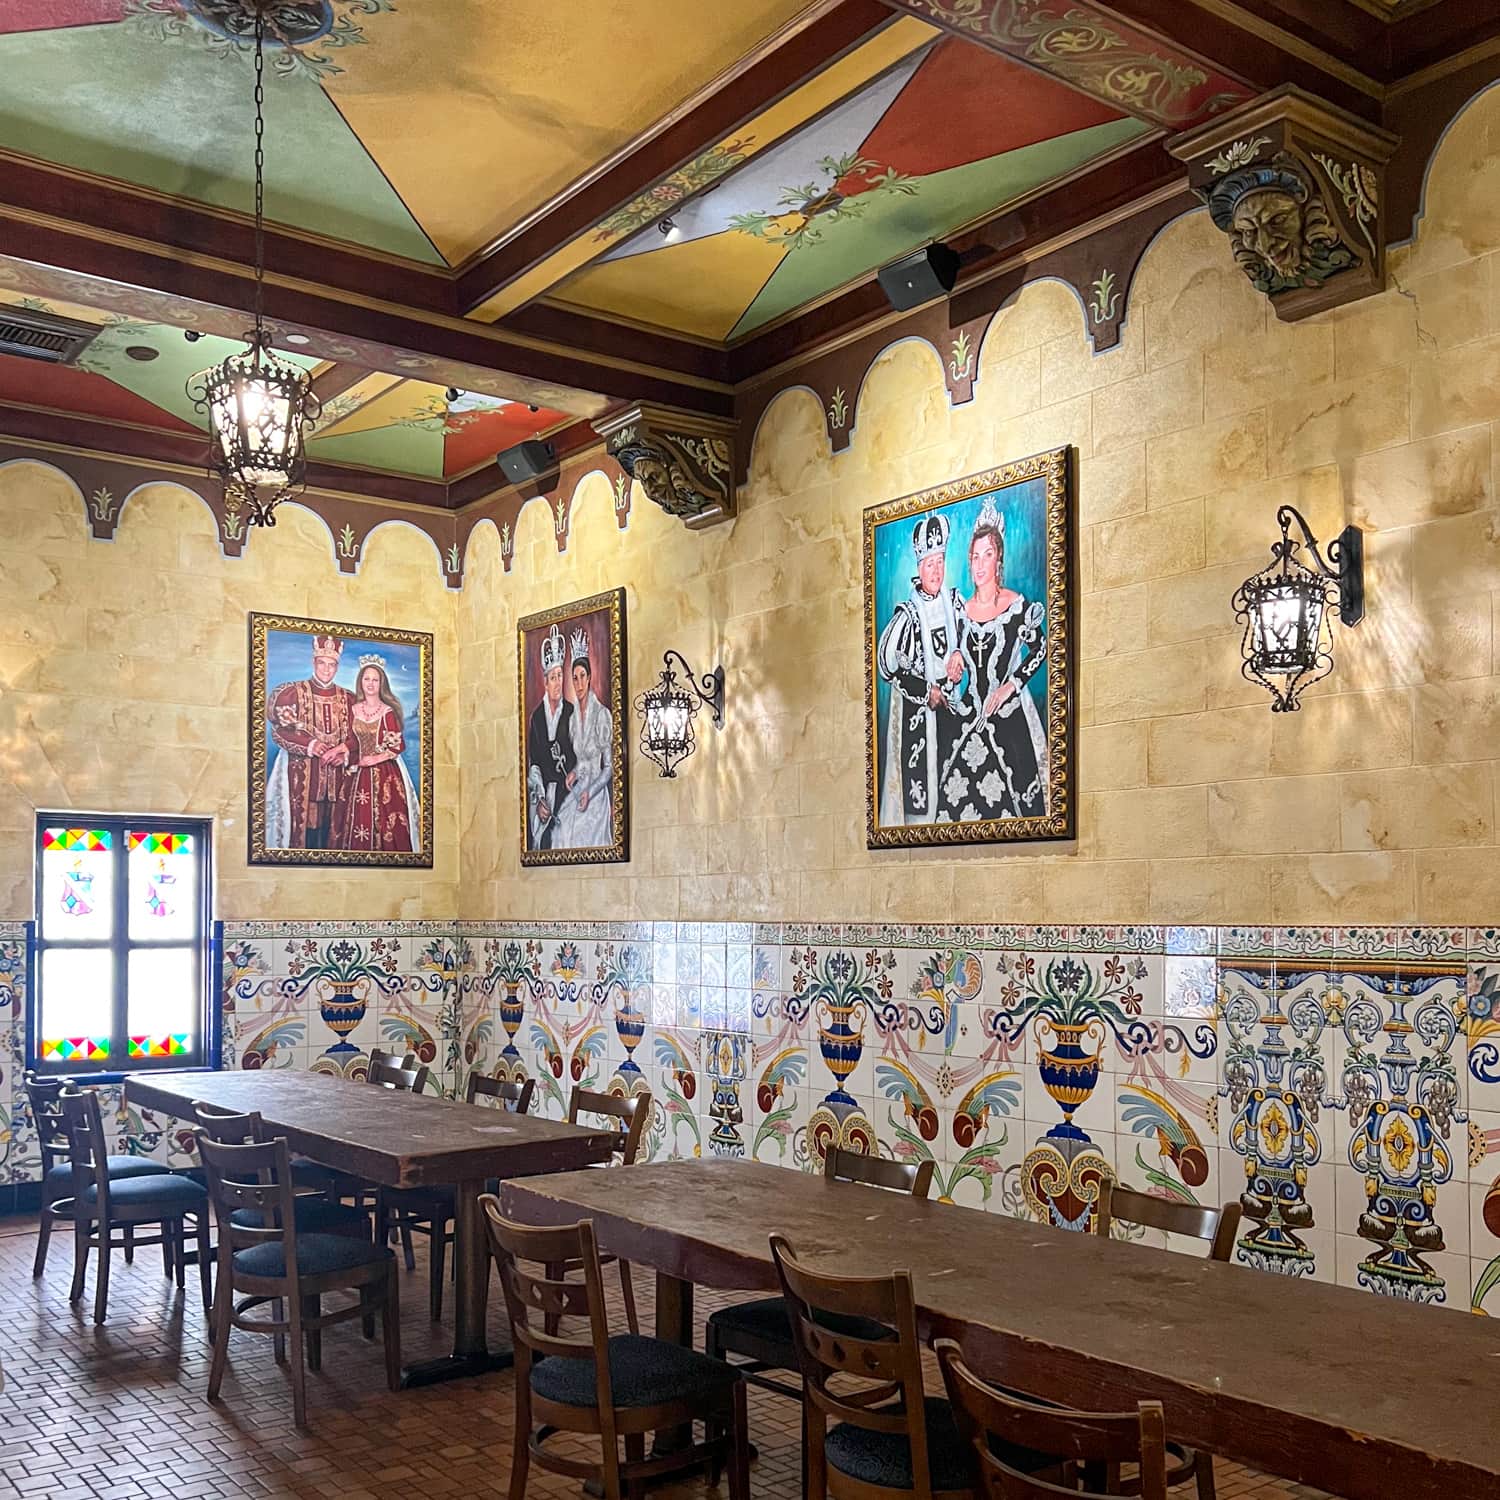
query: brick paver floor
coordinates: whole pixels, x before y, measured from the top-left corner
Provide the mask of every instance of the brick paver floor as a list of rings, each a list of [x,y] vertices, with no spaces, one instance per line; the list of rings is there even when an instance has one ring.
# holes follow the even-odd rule
[[[209,1356],[203,1317],[191,1288],[185,1298],[163,1279],[156,1251],[141,1251],[131,1269],[115,1258],[108,1326],[96,1330],[91,1321],[92,1278],[77,1310],[67,1305],[72,1243],[54,1240],[47,1276],[33,1283],[34,1220],[0,1219],[0,1358],[6,1381],[0,1396],[0,1500],[21,1496],[61,1500],[194,1500],[198,1497],[436,1497],[504,1494],[508,1485],[513,1412],[511,1372],[393,1395],[384,1387],[379,1344],[363,1341],[356,1321],[325,1333],[322,1373],[309,1376],[309,1433],[294,1430],[286,1373],[274,1364],[269,1338],[236,1335],[221,1405],[204,1400]],[[760,1454],[751,1476],[756,1500],[795,1500],[800,1492],[797,1409],[788,1401],[751,1389],[751,1429]],[[445,1351],[452,1329],[426,1321],[426,1264],[419,1258],[417,1273],[403,1278],[403,1356],[408,1360]],[[1223,1500],[1317,1500],[1317,1492],[1220,1463],[1218,1491]],[[542,1500],[580,1495],[577,1483],[533,1472],[528,1494]],[[697,1481],[656,1491],[665,1500],[728,1494]],[[637,1273],[644,1318],[650,1318],[650,1277]],[[492,1307],[491,1330],[501,1333],[499,1312]]]

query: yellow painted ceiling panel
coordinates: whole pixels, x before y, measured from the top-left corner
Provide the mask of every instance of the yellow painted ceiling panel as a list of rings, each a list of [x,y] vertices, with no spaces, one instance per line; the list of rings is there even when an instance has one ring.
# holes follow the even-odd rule
[[[701,0],[587,0],[586,7],[549,0],[451,0],[444,4],[404,4],[382,16],[378,44],[361,49],[357,65],[324,79],[325,88],[434,243],[450,262],[458,262],[513,226],[711,81],[809,7],[809,0],[742,0],[705,7]],[[429,128],[411,129],[413,119],[425,119]]]
[[[648,255],[603,263],[582,271],[567,284],[568,300],[590,309],[719,341],[725,338],[787,252],[774,242],[732,231],[674,244]]]
[[[316,431],[318,438],[347,434],[385,425],[397,415],[407,415],[406,411],[381,413],[391,395],[398,395],[403,406],[415,407],[420,402],[412,382],[384,372],[373,372],[325,403]]]
[[[902,17],[750,122],[744,128],[591,233],[583,235],[476,309],[470,316],[491,322],[530,301],[665,212],[672,202],[684,199],[713,181],[699,166],[713,159],[745,162],[838,102],[936,36],[936,29],[912,17]]]

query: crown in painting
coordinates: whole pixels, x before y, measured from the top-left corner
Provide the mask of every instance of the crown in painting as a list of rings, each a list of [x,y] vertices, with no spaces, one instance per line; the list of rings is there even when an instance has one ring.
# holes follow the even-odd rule
[[[385,671],[386,667],[385,659],[377,654],[367,654],[359,657],[359,666],[361,670],[373,666]]]
[[[337,659],[341,657],[343,646],[342,639],[329,635],[314,635],[312,650],[313,656],[331,656]]]
[[[913,536],[914,553],[919,562],[931,555],[945,551],[949,536],[949,524],[945,516],[940,513],[932,513],[921,518],[915,525]]]
[[[986,495],[974,527],[974,534],[990,529],[994,530],[1003,541],[1005,534],[1005,518],[998,512],[992,495]]]
[[[555,668],[560,669],[564,666],[565,646],[563,634],[555,623],[543,642],[541,656],[543,673],[548,673]]]
[[[588,661],[590,657],[590,644],[587,632],[582,629],[578,629],[573,632],[570,638],[570,656],[575,664],[581,661]]]

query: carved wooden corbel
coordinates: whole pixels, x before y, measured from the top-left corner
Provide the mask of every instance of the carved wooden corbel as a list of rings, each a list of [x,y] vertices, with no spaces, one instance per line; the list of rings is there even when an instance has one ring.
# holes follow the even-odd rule
[[[1169,143],[1172,154],[1188,166],[1190,187],[1207,205],[1215,224],[1228,235],[1236,262],[1285,322],[1378,293],[1385,285],[1385,176],[1399,139],[1292,86],[1286,86]]]
[[[657,505],[692,529],[700,529],[734,517],[736,507],[734,452],[735,422],[643,403],[612,413],[594,423],[595,429],[606,441],[606,450]]]

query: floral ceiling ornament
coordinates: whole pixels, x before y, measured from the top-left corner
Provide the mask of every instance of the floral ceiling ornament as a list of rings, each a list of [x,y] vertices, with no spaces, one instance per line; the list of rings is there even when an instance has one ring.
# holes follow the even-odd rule
[[[886,165],[853,152],[839,157],[823,157],[817,164],[827,183],[814,182],[792,187],[783,187],[775,210],[736,214],[730,218],[730,227],[746,234],[785,245],[790,250],[820,242],[827,226],[836,220],[858,218],[875,198],[892,194],[915,196],[919,191],[917,180]]]
[[[753,136],[745,136],[720,143],[677,170],[601,222],[592,236],[595,244],[613,243],[656,222],[689,197],[702,191],[746,161],[755,143]]]
[[[1170,151],[1187,165],[1191,187],[1208,208],[1214,224],[1228,236],[1233,257],[1253,286],[1270,300],[1280,319],[1290,321],[1373,294],[1384,286],[1384,230],[1380,208],[1382,179],[1397,138],[1288,85],[1217,121],[1170,142]]]
[[[265,40],[272,68],[277,74],[322,80],[345,72],[334,56],[348,46],[368,45],[369,40],[358,18],[396,11],[394,0],[264,0]],[[162,42],[186,41],[199,44],[221,60],[250,52],[254,46],[256,0],[126,0],[126,17],[152,39]]]

